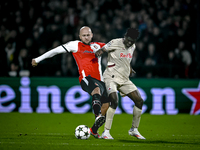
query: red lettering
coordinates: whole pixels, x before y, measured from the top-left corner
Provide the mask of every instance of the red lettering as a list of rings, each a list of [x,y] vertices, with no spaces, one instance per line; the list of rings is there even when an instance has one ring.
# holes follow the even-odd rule
[[[122,53],[120,53],[120,57],[123,58],[132,58],[132,57],[131,53],[126,54],[126,55]]]

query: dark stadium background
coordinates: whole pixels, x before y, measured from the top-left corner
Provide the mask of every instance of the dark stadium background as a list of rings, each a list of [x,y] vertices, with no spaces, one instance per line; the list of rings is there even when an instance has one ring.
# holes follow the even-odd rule
[[[188,79],[200,78],[200,47],[199,43],[200,39],[200,22],[199,1],[195,0],[176,0],[172,1],[164,0],[157,0],[153,1],[143,0],[39,0],[17,0],[13,1],[9,0],[0,2],[0,46],[0,76],[6,77],[9,76],[13,77],[18,76],[35,76],[74,77],[78,76],[77,68],[71,53],[59,55],[49,60],[42,61],[39,66],[34,69],[31,65],[31,59],[36,57],[53,48],[69,41],[79,39],[78,34],[80,28],[85,25],[90,26],[94,34],[93,41],[108,42],[114,38],[122,38],[127,28],[132,27],[138,28],[141,33],[137,43],[137,48],[133,57],[132,66],[138,73],[133,77],[138,78],[173,78],[177,79],[181,78]],[[104,70],[106,64],[106,55],[102,62]]]
[[[35,150],[46,149],[50,150],[69,149],[101,150],[105,148],[109,150],[130,150],[130,148],[149,150],[162,149],[188,149],[193,150],[200,149],[200,132],[199,128],[200,120],[200,27],[200,0],[194,0],[0,0],[0,7],[0,150],[11,150],[15,149],[26,150]],[[88,140],[77,140],[74,135],[75,128],[81,124],[92,126],[95,118],[92,112],[90,95],[82,90],[79,83],[77,67],[71,53],[63,54],[44,60],[36,67],[31,67],[31,60],[51,49],[70,41],[79,39],[78,35],[79,29],[83,26],[89,26],[94,34],[93,41],[108,43],[111,39],[123,37],[127,28],[132,27],[138,28],[141,34],[136,44],[136,49],[131,64],[133,69],[137,72],[131,79],[139,89],[144,100],[143,111],[139,129],[140,133],[145,136],[146,140],[142,141],[128,135],[132,120],[132,110],[134,103],[127,97],[119,97],[119,107],[120,113],[115,115],[111,131],[114,140],[98,140],[91,136]],[[106,53],[102,61],[103,71],[106,66]],[[102,134],[104,126],[97,131]]]

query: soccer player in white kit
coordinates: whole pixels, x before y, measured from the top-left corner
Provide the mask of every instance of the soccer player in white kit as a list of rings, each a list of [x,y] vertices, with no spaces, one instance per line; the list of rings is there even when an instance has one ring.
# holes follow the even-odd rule
[[[113,139],[109,132],[111,128],[114,115],[116,109],[118,105],[118,96],[117,91],[119,91],[122,96],[128,96],[135,104],[134,108],[133,109],[133,117],[131,129],[128,131],[129,135],[133,136],[139,139],[146,139],[139,133],[138,129],[142,112],[143,100],[135,84],[130,81],[129,77],[132,72],[135,73],[130,64],[134,50],[135,50],[135,43],[139,35],[139,31],[138,30],[133,28],[129,28],[126,33],[124,37],[124,38],[113,39],[102,48],[100,49],[95,53],[97,57],[101,56],[104,52],[108,52],[108,60],[107,67],[104,73],[103,72],[104,81],[106,85],[107,92],[111,101],[111,103],[107,111],[106,116],[106,120],[104,128],[104,132],[102,134],[102,138],[107,139]]]

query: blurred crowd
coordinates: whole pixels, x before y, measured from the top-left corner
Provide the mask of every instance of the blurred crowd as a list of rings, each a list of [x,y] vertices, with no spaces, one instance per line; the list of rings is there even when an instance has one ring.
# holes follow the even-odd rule
[[[79,39],[78,33],[80,28],[85,25],[90,26],[94,34],[93,41],[104,42],[106,43],[115,38],[122,38],[128,27],[138,28],[140,32],[140,36],[136,44],[136,49],[131,64],[133,69],[137,72],[133,77],[160,78],[199,78],[197,62],[195,55],[197,38],[196,39],[197,21],[197,7],[196,0],[156,0],[152,1],[144,0],[15,0],[13,1],[1,2],[0,9],[1,16],[0,21],[0,68],[1,66],[0,76],[64,76],[71,77],[78,76],[78,71],[74,59],[70,53],[62,54],[43,61],[34,69],[31,65],[31,59],[37,57],[51,49],[70,41]],[[106,53],[102,61],[103,69],[106,67]]]

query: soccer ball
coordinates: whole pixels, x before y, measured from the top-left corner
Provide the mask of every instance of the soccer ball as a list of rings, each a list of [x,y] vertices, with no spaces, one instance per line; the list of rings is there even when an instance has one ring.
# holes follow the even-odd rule
[[[89,127],[88,127],[85,125],[78,125],[80,126],[76,127],[75,132],[75,137],[78,139],[88,139],[90,136],[90,131]]]

